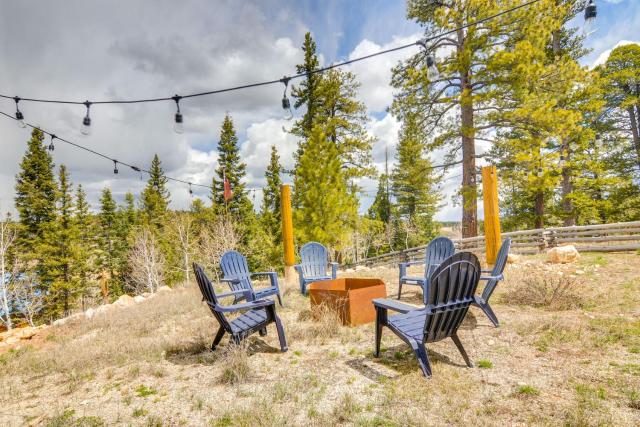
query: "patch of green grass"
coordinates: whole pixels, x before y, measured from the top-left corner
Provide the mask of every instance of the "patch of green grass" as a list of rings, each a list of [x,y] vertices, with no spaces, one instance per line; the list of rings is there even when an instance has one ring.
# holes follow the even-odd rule
[[[137,396],[142,397],[148,397],[148,396],[157,394],[158,392],[157,390],[151,387],[148,387],[142,384],[136,388],[135,391],[137,395]]]
[[[635,348],[640,345],[640,320],[632,320],[622,317],[617,317],[613,318],[604,318],[592,319],[589,323],[589,329],[593,333],[594,345],[598,347],[604,347],[618,343],[626,347]]]
[[[493,363],[489,360],[485,359],[481,359],[477,361],[477,366],[480,368],[489,369],[493,367]]]
[[[586,399],[591,398],[597,398],[602,400],[606,400],[606,393],[603,387],[594,387],[587,385],[579,384],[574,387],[578,396]]]
[[[522,396],[536,396],[540,394],[539,390],[536,388],[530,385],[520,385],[516,390],[516,394]]]
[[[147,415],[148,413],[148,411],[143,408],[137,408],[132,412],[132,416],[138,418],[136,417],[141,417]]]
[[[627,393],[627,395],[629,400],[628,405],[629,407],[633,409],[640,410],[640,391],[634,390],[633,390]]]
[[[545,325],[539,333],[537,339],[533,342],[538,351],[545,352],[549,351],[550,348],[558,346],[558,345],[578,341],[581,336],[581,331],[559,323],[553,322]]]
[[[357,420],[356,425],[362,427],[397,427],[401,425],[389,419],[379,415],[376,415],[372,418],[367,418],[363,417]]]
[[[608,265],[609,262],[607,258],[606,258],[602,255],[597,255],[593,260],[593,264],[595,264],[599,266],[604,266]]]
[[[402,360],[404,357],[404,353],[400,351],[396,351],[394,354],[394,358],[397,360]]]
[[[163,425],[163,421],[161,417],[157,415],[150,415],[149,417],[148,415],[145,425],[148,427],[162,427]]]
[[[629,352],[635,354],[640,354],[640,346],[633,346],[628,349]]]
[[[202,398],[198,397],[197,396],[194,400],[194,401],[192,406],[193,410],[201,411],[204,407],[204,401]]]
[[[293,350],[293,354],[296,356],[301,356],[302,354],[303,353],[299,350],[295,350],[294,352]]]
[[[333,415],[335,419],[338,423],[346,423],[351,421],[354,416],[362,411],[362,409],[355,399],[353,398],[351,394],[344,394],[341,400],[335,408],[334,406]]]
[[[72,409],[67,409],[61,413],[55,416],[46,421],[45,426],[48,427],[101,427],[106,425],[105,421],[102,418],[94,416],[89,416],[75,417],[75,411]]]
[[[227,414],[226,414],[221,417],[217,419],[213,422],[213,426],[216,427],[228,427],[233,425],[233,420],[231,416]]]

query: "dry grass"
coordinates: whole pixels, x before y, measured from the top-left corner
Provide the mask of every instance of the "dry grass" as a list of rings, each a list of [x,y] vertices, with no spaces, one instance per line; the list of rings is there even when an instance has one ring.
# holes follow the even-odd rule
[[[479,309],[471,309],[458,334],[477,368],[467,369],[451,340],[427,345],[434,375],[428,382],[421,375],[411,350],[388,330],[384,330],[381,358],[373,358],[374,326],[370,324],[354,328],[341,326],[337,315],[323,308],[311,312],[308,299],[294,292],[285,293],[285,308],[277,307],[287,335],[289,351],[281,354],[274,326],[269,326],[266,338],[255,334],[241,346],[230,345],[226,337],[215,352],[208,350],[217,326],[195,289],[188,288],[161,295],[143,304],[48,330],[50,336],[22,349],[0,354],[0,425],[164,425],[250,426],[291,425],[317,426],[334,425],[377,426],[432,425],[607,425],[634,426],[640,424],[640,284],[636,271],[640,254],[584,255],[578,264],[554,267],[542,263],[539,257],[525,257],[525,264],[509,266],[491,302],[502,326],[494,329]],[[342,273],[346,276],[380,277],[386,281],[388,295],[397,294],[397,270],[381,268]],[[549,294],[559,287],[560,271],[564,280],[579,283],[554,300],[564,300],[577,291],[585,298],[580,306],[550,303]],[[416,287],[407,287],[402,300],[419,305],[421,296]],[[521,300],[526,288],[538,285],[546,291],[533,290],[532,303]],[[528,283],[535,274],[552,284]]]
[[[535,274],[526,278],[520,283],[508,289],[502,296],[503,303],[519,305],[526,305],[538,308],[544,308],[550,310],[567,310],[584,307],[586,300],[584,293],[585,284],[580,279],[555,275],[541,275]]]

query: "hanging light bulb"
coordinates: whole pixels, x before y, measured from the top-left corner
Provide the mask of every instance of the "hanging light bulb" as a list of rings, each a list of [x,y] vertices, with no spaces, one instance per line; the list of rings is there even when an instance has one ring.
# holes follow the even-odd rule
[[[176,134],[181,134],[184,132],[183,117],[180,111],[179,101],[180,101],[182,97],[176,94],[171,98],[175,101],[177,109],[175,116],[174,130]]]
[[[189,189],[188,189],[190,197],[191,196],[193,196],[192,184],[189,181]]]
[[[431,54],[430,54],[426,56],[427,72],[427,76],[430,81],[432,81],[437,80],[439,76],[439,72],[436,63],[435,55]]]
[[[118,170],[117,166],[118,162],[117,160],[113,160],[114,166],[113,174],[114,172],[114,174],[118,174],[119,171]]]
[[[26,123],[25,125],[23,113],[19,110],[18,102],[22,99],[16,96],[13,98],[16,104],[16,110],[15,117],[17,121],[18,126],[21,128],[26,128]]]
[[[289,113],[284,116],[285,120],[291,120],[293,117],[293,113],[291,107],[290,101],[287,96],[287,89],[290,78],[285,76],[281,80],[285,86],[283,94],[282,103],[282,108]]]
[[[56,139],[56,135],[54,134],[51,135],[51,140],[49,145],[48,148],[49,151],[53,151],[55,150],[54,141],[55,137]]]
[[[583,30],[586,37],[587,36],[595,31],[595,24],[597,13],[597,8],[594,0],[590,0],[585,8],[584,19],[585,18]]]
[[[84,117],[81,129],[81,133],[86,136],[90,135],[91,133],[91,120],[89,114],[91,103],[92,102],[86,101],[85,100],[84,105],[85,105],[87,110],[86,112],[86,116]]]

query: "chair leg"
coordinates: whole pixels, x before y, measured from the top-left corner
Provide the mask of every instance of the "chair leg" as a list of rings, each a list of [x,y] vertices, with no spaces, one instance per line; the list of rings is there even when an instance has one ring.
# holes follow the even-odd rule
[[[280,319],[274,311],[274,320],[276,327],[280,344],[281,350],[283,352],[287,352],[288,348],[284,331],[284,330]]]
[[[379,356],[380,358],[380,349],[382,333],[383,326],[378,317],[380,316],[376,316],[375,335],[376,333],[375,340],[375,346],[374,357],[378,358]]]
[[[218,330],[213,342],[211,346],[211,351],[214,351],[217,346],[223,337],[225,333],[225,331],[223,327],[221,325]]]
[[[411,339],[410,344],[415,354],[421,369],[425,377],[429,378],[432,374],[431,368],[427,353],[426,348],[423,343],[412,340]]]
[[[478,305],[486,315],[493,324],[495,327],[499,327],[499,322],[496,315],[495,314],[487,302],[478,302]]]
[[[280,306],[283,307],[282,299],[279,291],[277,294],[277,298]]]
[[[451,337],[462,356],[464,360],[468,367],[473,367],[473,365],[468,356],[457,334],[455,334],[451,336]]]
[[[265,336],[267,335],[267,331],[266,327],[259,330],[259,335],[261,336]]]
[[[402,286],[403,284],[401,280],[399,280],[399,284],[398,295],[397,299],[399,300],[401,298]]]

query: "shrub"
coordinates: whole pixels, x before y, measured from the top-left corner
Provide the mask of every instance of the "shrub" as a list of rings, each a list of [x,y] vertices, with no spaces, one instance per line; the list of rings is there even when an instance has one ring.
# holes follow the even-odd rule
[[[483,368],[488,369],[493,367],[493,363],[489,360],[485,359],[481,359],[477,361],[477,365],[479,368]]]
[[[246,381],[249,377],[251,373],[251,369],[249,363],[246,344],[244,342],[240,344],[235,344],[230,342],[225,348],[221,359],[221,363],[224,368],[219,381],[225,384],[238,384]]]
[[[537,275],[525,278],[523,282],[507,289],[502,296],[502,302],[509,304],[524,305],[551,310],[568,310],[583,307],[586,303],[582,290],[584,284],[576,278],[571,278],[560,276],[546,276]]]

